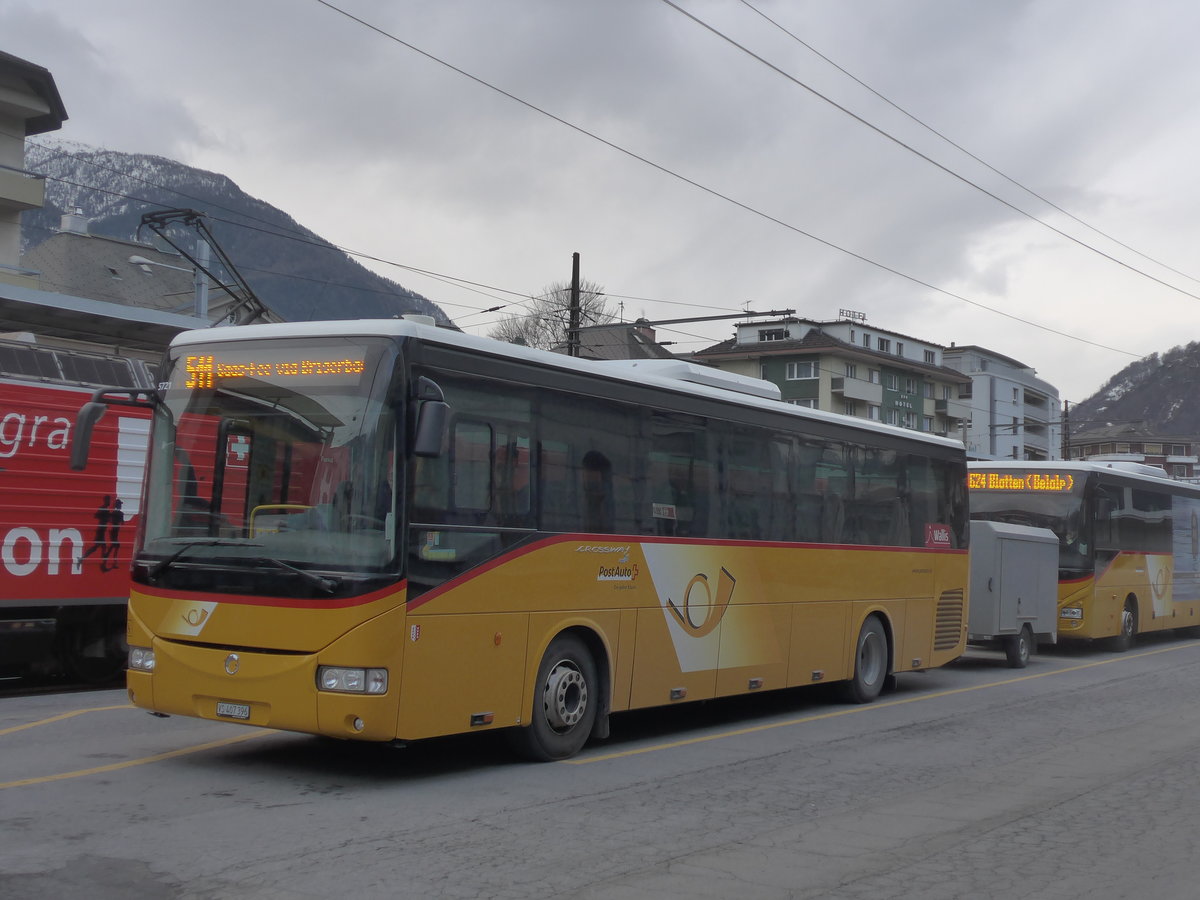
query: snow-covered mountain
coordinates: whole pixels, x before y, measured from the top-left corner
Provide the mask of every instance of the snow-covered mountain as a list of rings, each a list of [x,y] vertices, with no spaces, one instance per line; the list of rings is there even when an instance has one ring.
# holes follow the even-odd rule
[[[451,321],[433,302],[369,270],[272,205],[249,196],[226,176],[196,169],[162,157],[117,152],[61,141],[40,142],[27,144],[26,169],[46,176],[46,208],[25,213],[22,219],[24,250],[32,248],[58,231],[62,213],[80,209],[89,220],[91,233],[135,241],[143,213],[180,207],[205,212],[209,229],[257,295],[282,317],[293,321],[382,317],[411,313],[430,315],[445,325]],[[144,229],[139,239],[148,241],[153,234]]]
[[[1132,425],[1145,434],[1200,436],[1200,342],[1194,342],[1134,362],[1113,376],[1096,394],[1070,408],[1070,417],[1073,433],[1087,432],[1119,425]]]

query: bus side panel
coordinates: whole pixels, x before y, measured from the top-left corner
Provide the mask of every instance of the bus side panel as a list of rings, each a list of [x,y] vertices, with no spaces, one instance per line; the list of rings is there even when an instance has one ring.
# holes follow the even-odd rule
[[[128,573],[138,516],[148,428],[148,412],[130,408],[113,409],[96,425],[88,469],[80,473],[69,469],[70,439],[76,413],[91,391],[0,381],[0,616],[4,607],[99,603],[124,603],[128,594]]]
[[[490,615],[428,615],[409,617],[401,681],[397,736],[407,740],[465,732],[482,726],[472,726],[472,716],[490,716],[496,728],[522,722],[522,695],[525,682],[529,617],[526,613],[501,613]]]
[[[691,640],[684,658],[680,658],[662,607],[656,606],[637,610],[636,654],[630,703],[632,709],[666,705],[674,701],[710,699],[715,695],[720,633],[715,631],[702,638]]]
[[[850,606],[844,602],[801,602],[792,606],[791,651],[789,661],[788,686],[801,686],[826,681],[844,680],[850,676],[849,635]]]
[[[785,603],[732,604],[721,623],[716,696],[728,696],[755,690],[769,690],[787,687],[789,662],[787,650],[790,641],[793,615],[790,605]]]

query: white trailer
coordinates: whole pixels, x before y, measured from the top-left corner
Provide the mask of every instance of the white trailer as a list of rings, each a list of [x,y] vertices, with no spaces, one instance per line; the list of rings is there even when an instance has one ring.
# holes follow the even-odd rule
[[[1051,530],[976,519],[970,523],[970,577],[968,642],[980,644],[998,644],[1005,650],[1009,666],[1016,668],[1024,667],[1039,641],[1057,642],[1059,541]]]

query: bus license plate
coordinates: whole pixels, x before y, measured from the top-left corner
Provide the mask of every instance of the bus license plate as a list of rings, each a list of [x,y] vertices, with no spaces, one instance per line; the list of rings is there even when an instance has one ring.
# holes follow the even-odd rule
[[[251,705],[219,701],[216,706],[216,714],[221,717],[232,718],[242,720],[248,720],[250,717]]]

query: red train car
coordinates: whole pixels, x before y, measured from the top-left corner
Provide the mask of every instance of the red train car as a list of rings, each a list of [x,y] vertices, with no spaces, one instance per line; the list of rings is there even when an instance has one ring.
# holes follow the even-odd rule
[[[139,518],[149,419],[148,411],[131,407],[111,410],[98,425],[93,436],[91,463],[85,472],[71,471],[69,458],[76,413],[98,386],[152,387],[152,371],[142,360],[46,347],[15,341],[0,341],[0,671],[7,673],[64,671],[80,681],[103,682],[121,673],[125,659],[124,632],[131,554]]]

